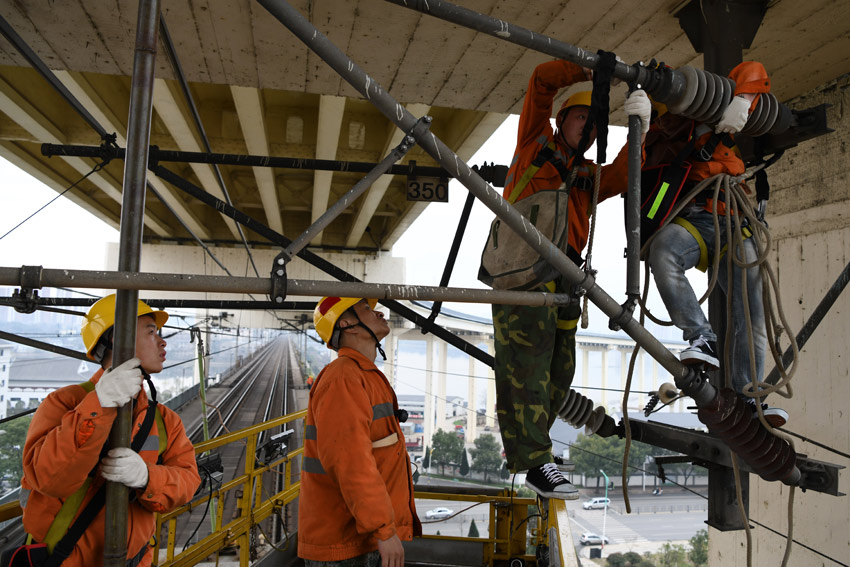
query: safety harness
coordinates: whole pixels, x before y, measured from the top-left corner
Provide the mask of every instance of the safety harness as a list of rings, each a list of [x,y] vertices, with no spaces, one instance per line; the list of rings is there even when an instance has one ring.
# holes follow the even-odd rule
[[[696,142],[712,129],[707,125],[694,123],[687,143],[679,152],[671,163],[642,170],[641,234],[642,246],[648,238],[663,226],[679,201],[688,193],[687,175],[690,171],[692,161],[710,161],[717,146],[722,143],[731,148],[735,148],[733,139],[727,134],[712,134],[703,146],[697,149]],[[701,257],[697,268],[706,272],[709,260],[706,244],[694,226],[684,218],[677,217],[669,221],[684,227],[697,241],[701,251]],[[713,191],[709,189],[694,197],[697,205],[705,205],[708,200],[713,198]],[[742,231],[746,239],[753,234],[746,228]],[[726,199],[722,191],[717,199],[722,202]],[[724,246],[722,253],[726,250]]]
[[[58,567],[69,557],[78,541],[105,503],[105,483],[101,486],[82,511],[76,521],[73,521],[93,481],[97,466],[96,464],[80,488],[64,501],[40,545],[46,546],[49,557],[38,567]],[[151,391],[151,396],[140,429],[133,438],[130,448],[137,453],[141,450],[152,428],[152,423],[156,421],[159,434],[158,439],[158,464],[168,446],[167,431],[156,400],[157,394],[150,376],[143,370],[143,375]],[[134,567],[140,563],[147,550],[147,544],[131,559],[127,561],[127,567]],[[95,383],[89,380],[78,385],[88,393],[94,391]],[[27,535],[27,548],[33,543],[32,535]],[[107,450],[105,445],[101,452],[101,459]],[[10,564],[14,565],[14,555]]]

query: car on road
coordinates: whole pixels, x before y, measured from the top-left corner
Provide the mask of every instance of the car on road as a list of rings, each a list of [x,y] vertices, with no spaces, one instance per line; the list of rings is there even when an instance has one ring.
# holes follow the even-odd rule
[[[594,509],[602,509],[610,505],[610,499],[603,497],[596,497],[586,501],[582,505],[583,509],[587,510]]]
[[[426,519],[444,519],[449,517],[453,515],[453,510],[443,507],[440,507],[433,509],[426,512]]]
[[[582,545],[599,545],[603,543],[608,544],[610,540],[606,537],[602,537],[594,533],[586,532],[581,534],[579,540]]]

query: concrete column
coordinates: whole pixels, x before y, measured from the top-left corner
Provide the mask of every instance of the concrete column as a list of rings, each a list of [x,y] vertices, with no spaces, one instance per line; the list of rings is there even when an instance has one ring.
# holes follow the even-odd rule
[[[488,369],[488,377],[486,395],[485,420],[485,424],[494,428],[497,424],[496,413],[496,395],[495,374],[492,368]],[[487,342],[487,349],[489,354],[494,355],[495,352],[493,340]]]
[[[472,444],[477,437],[476,389],[475,366],[475,360],[472,356],[468,356],[468,373],[467,414],[466,437],[465,439],[467,444]]]
[[[441,340],[437,346],[438,366],[437,385],[438,383],[437,393],[435,401],[436,405],[436,429],[441,429],[445,431],[453,430],[453,425],[447,425],[446,414],[447,407],[446,400],[447,357],[447,346],[445,342]]]
[[[425,337],[425,389],[423,433],[424,433],[424,442],[426,446],[430,447],[434,429],[435,416],[434,405],[432,381],[432,368],[433,364],[432,357],[432,353],[433,339],[431,333]]]

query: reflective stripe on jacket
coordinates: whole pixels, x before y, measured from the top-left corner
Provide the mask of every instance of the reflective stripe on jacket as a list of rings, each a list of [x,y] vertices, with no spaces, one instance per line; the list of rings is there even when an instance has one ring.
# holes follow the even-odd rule
[[[30,491],[24,505],[22,501],[24,527],[35,541],[42,541],[64,500],[74,493],[98,464],[102,447],[107,441],[112,424],[117,414],[117,408],[102,408],[95,391],[88,392],[80,385],[71,385],[52,392],[39,406],[30,425],[24,448],[22,491]],[[155,512],[166,512],[190,501],[200,483],[193,447],[186,434],[179,416],[161,404],[159,410],[166,429],[168,446],[162,457],[162,463],[157,466],[159,430],[155,421],[140,453],[148,467],[149,479],[147,487],[135,491],[135,498],[129,505],[127,551],[128,559],[132,558],[150,541],[155,529]],[[104,513],[102,509],[79,540],[63,567],[101,566],[103,553]],[[148,404],[147,397],[143,389],[136,398],[132,435],[140,428]],[[82,510],[103,482],[98,471],[79,509]],[[147,553],[139,564],[143,567],[151,564],[151,553]],[[95,384],[104,371],[100,370],[91,379]]]
[[[307,415],[299,510],[298,549],[299,557],[319,561],[336,561],[357,556],[377,549],[377,539],[384,540],[395,534],[404,541],[422,533],[415,507],[410,465],[403,434],[395,415],[398,405],[395,393],[386,378],[371,361],[355,350],[344,347],[339,350],[339,357],[322,370],[311,389]]]
[[[542,148],[554,139],[554,132],[550,122],[553,110],[553,100],[559,90],[587,79],[582,67],[569,62],[559,60],[539,64],[531,77],[519,121],[516,150],[507,176],[503,195],[506,199],[510,196],[514,186],[531,164]],[[573,187],[570,192],[569,205],[569,245],[580,253],[587,243],[589,229],[589,218],[592,199],[592,183],[585,183],[585,188]],[[625,145],[612,163],[602,167],[598,202],[627,191],[628,149]],[[559,172],[552,163],[546,161],[520,194],[517,200],[527,197],[538,191],[558,189],[562,182]],[[588,177],[592,182],[596,167],[591,160],[585,160],[576,173],[578,177]],[[569,169],[572,164],[572,152],[555,141],[557,146],[555,157],[561,159]]]

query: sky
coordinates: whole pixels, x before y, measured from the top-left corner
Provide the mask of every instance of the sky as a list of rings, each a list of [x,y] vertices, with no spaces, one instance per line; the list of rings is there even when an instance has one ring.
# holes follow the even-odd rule
[[[64,197],[54,200],[57,193],[0,157],[0,202],[7,205],[0,208],[0,265],[10,267],[25,265],[87,270],[105,270],[106,242],[118,242],[118,232]],[[436,203],[429,206],[393,247],[393,256],[406,258],[406,283],[438,286],[468,190],[459,183],[452,180],[449,191],[449,203]],[[621,198],[612,198],[599,205],[596,238],[594,244],[593,267],[598,270],[597,282],[618,302],[625,300],[625,237]],[[449,286],[487,289],[476,278],[481,252],[493,215],[481,202],[475,202]],[[479,166],[485,162],[509,164],[514,150],[518,116],[510,116],[468,163]],[[400,393],[420,394],[424,365],[424,350],[415,343],[404,346],[405,356],[399,363]],[[625,142],[626,129],[612,126],[609,132],[608,155],[610,162]],[[468,368],[466,356],[449,347],[449,373],[467,374]],[[607,317],[591,305],[589,332],[608,334]],[[490,315],[490,304],[445,304],[449,308],[486,317]],[[466,395],[465,380],[450,380],[448,395]],[[678,339],[681,335],[673,329],[664,329],[657,332],[661,339]],[[650,294],[652,311],[664,313],[663,307],[656,294]],[[700,274],[691,279],[695,287],[704,286],[704,276]],[[478,362],[475,373],[486,377],[487,368]],[[595,145],[585,155],[595,158]],[[34,212],[33,218],[14,228]]]

